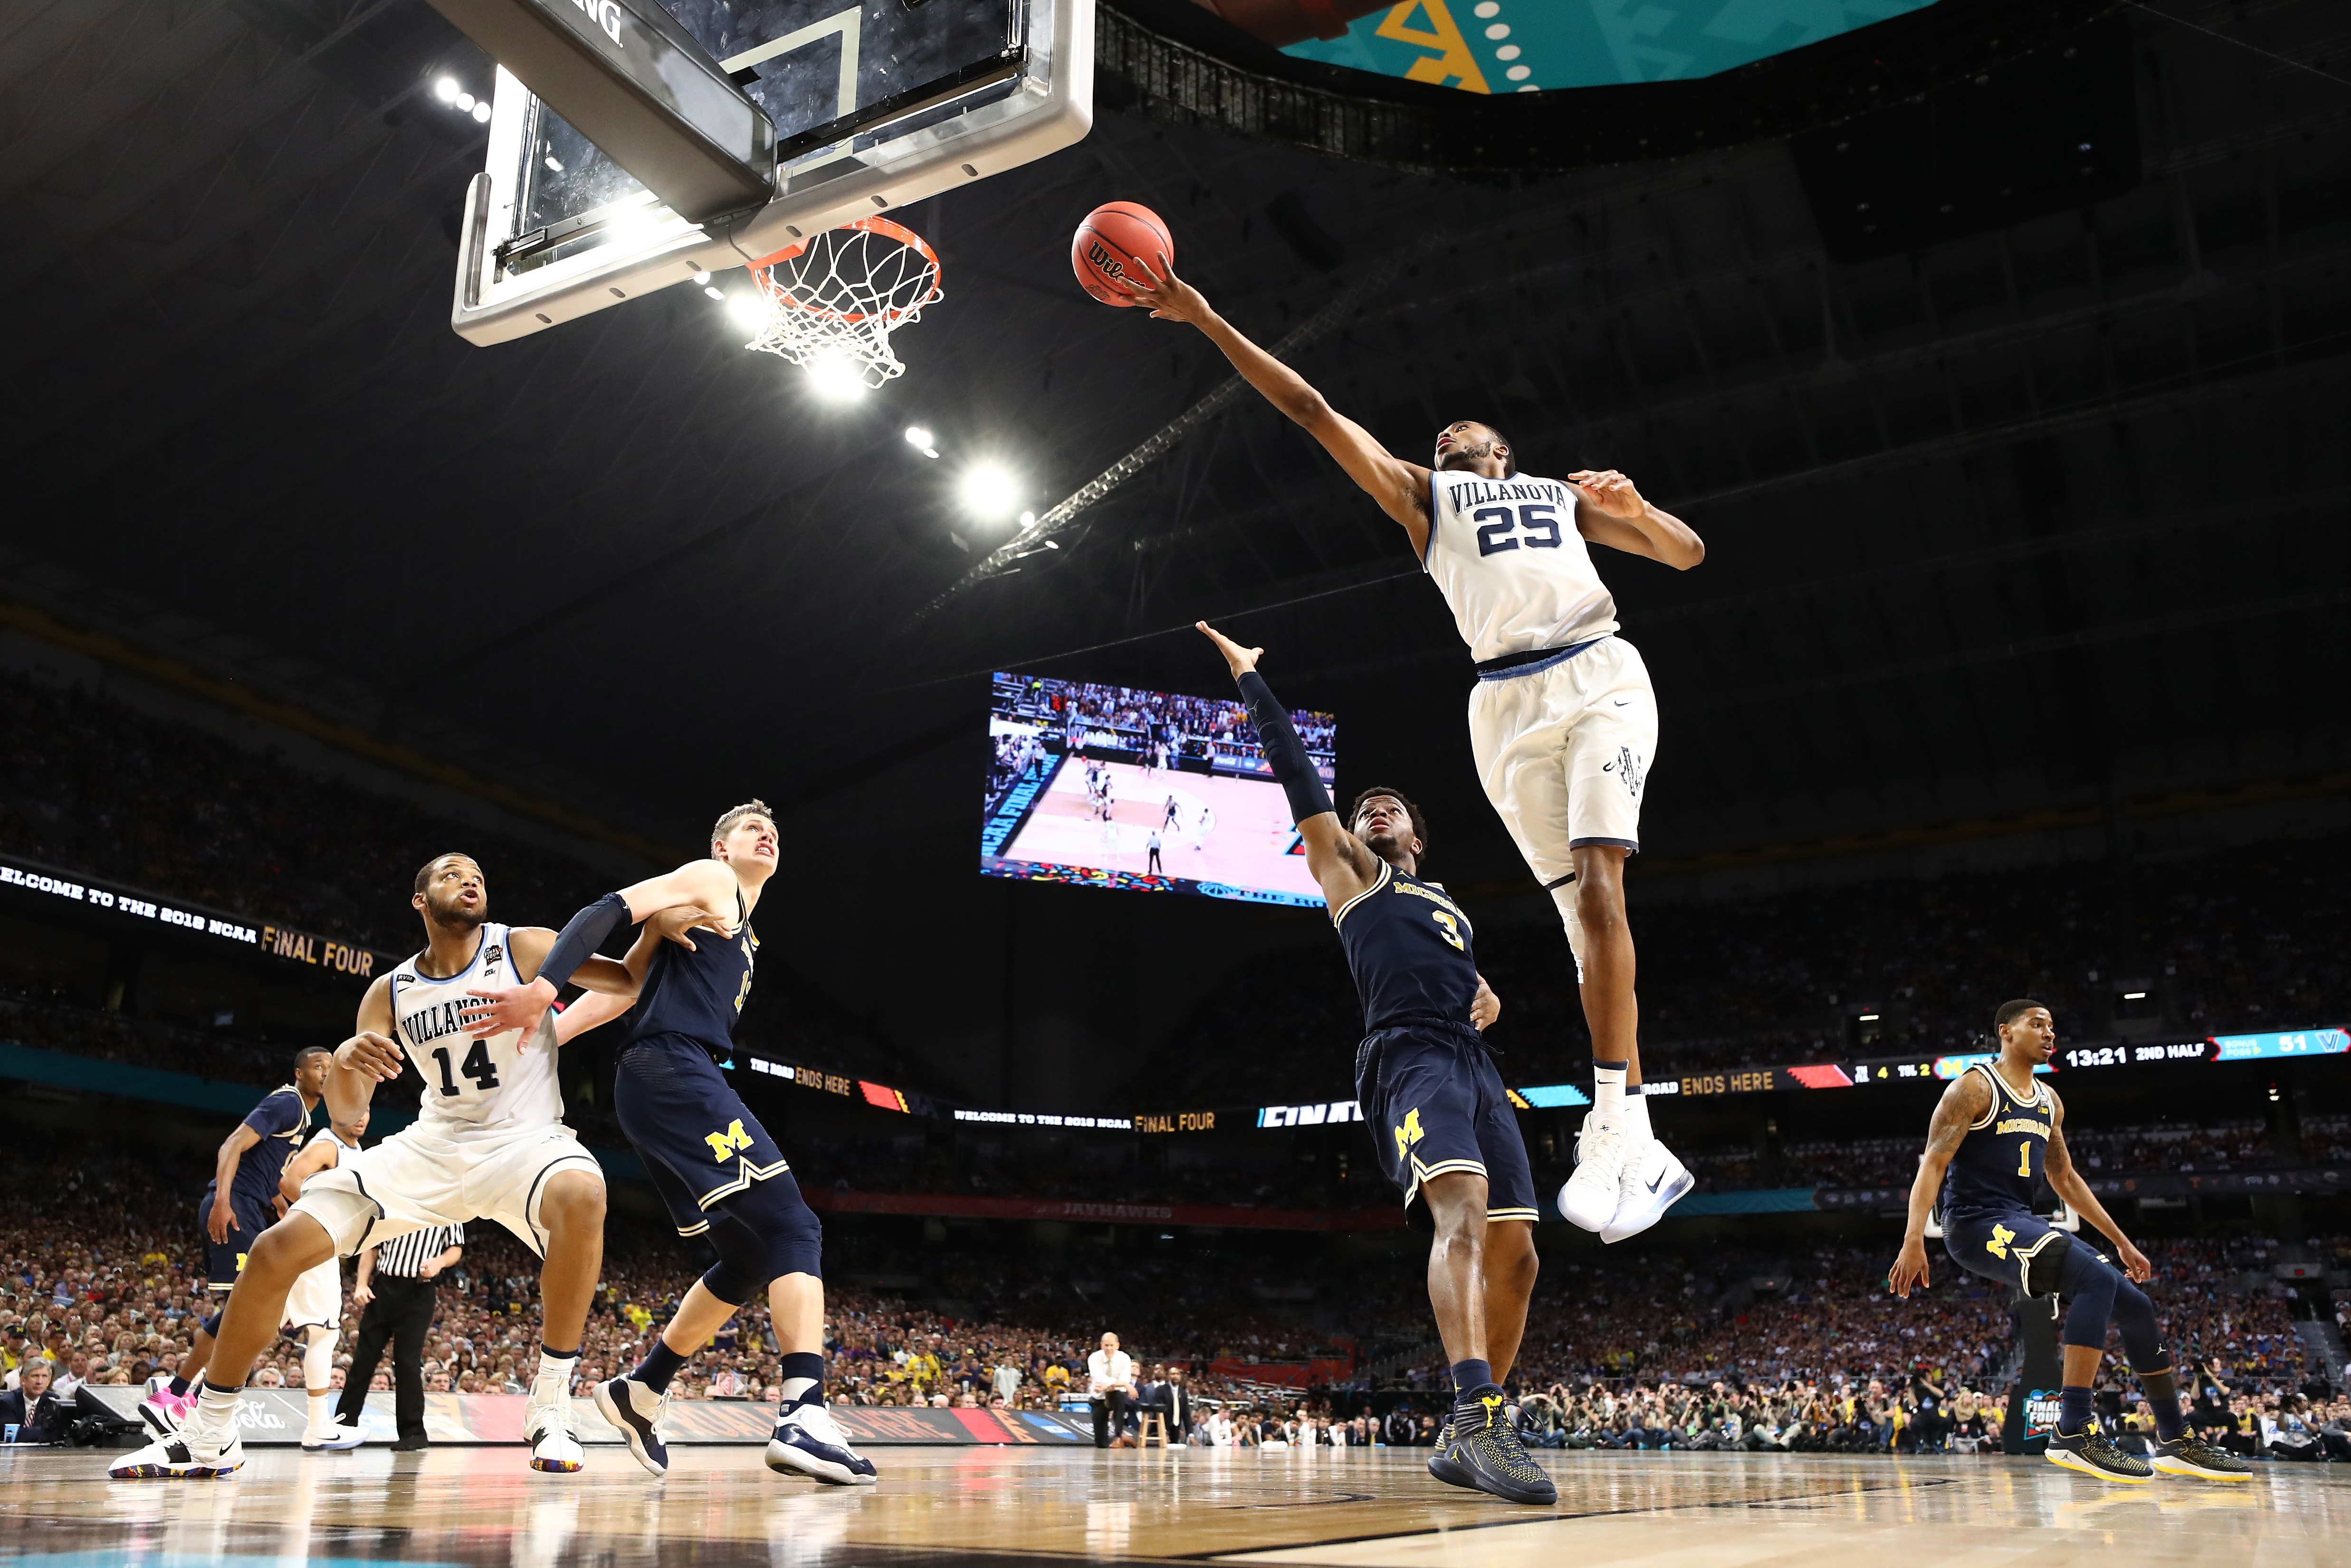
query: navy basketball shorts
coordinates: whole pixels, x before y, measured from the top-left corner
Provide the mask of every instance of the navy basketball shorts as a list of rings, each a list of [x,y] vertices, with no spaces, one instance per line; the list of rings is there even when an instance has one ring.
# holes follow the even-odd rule
[[[702,1044],[683,1034],[664,1033],[645,1037],[624,1047],[615,1066],[614,1113],[670,1213],[680,1235],[702,1235],[709,1229],[709,1211],[758,1182],[789,1175],[789,1166],[775,1141],[747,1107]]]
[[[1408,1221],[1426,1228],[1429,1222],[1420,1186],[1431,1177],[1462,1170],[1484,1176],[1488,1184],[1489,1221],[1541,1218],[1528,1155],[1506,1090],[1477,1031],[1468,1026],[1426,1021],[1384,1029],[1366,1037],[1358,1051],[1356,1068],[1357,1100],[1385,1172],[1404,1196]]]
[[[1945,1217],[1944,1248],[1954,1261],[1969,1271],[2022,1291],[2026,1268],[2038,1259],[2053,1260],[2065,1249],[2053,1239],[2066,1234],[2028,1211],[2013,1210],[1955,1212]],[[2035,1270],[2032,1281],[2032,1293],[2047,1295],[2055,1293],[2055,1278],[2045,1263]]]
[[[208,1289],[222,1294],[233,1289],[255,1241],[275,1218],[274,1212],[257,1207],[232,1193],[231,1205],[235,1221],[225,1242],[216,1243],[211,1239],[209,1226],[213,1197],[209,1188],[198,1204],[197,1223],[206,1257]]]

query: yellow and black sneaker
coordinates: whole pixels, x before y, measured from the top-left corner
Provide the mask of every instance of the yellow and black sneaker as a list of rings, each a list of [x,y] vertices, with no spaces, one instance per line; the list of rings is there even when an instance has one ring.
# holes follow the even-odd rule
[[[1471,1486],[1511,1502],[1531,1505],[1550,1505],[1557,1502],[1557,1490],[1544,1470],[1527,1454],[1505,1407],[1505,1396],[1498,1389],[1458,1404],[1450,1421],[1453,1435],[1449,1454],[1469,1477]]]
[[[1456,1422],[1449,1413],[1437,1433],[1434,1448],[1426,1466],[1429,1475],[1446,1484],[1476,1490],[1479,1485],[1471,1473],[1454,1458],[1451,1451],[1454,1446]]]
[[[2179,1437],[2155,1445],[2152,1468],[2159,1473],[2192,1476],[2212,1480],[2234,1482],[2251,1479],[2253,1472],[2252,1465],[2220,1449],[2215,1448],[2192,1431],[2184,1431]]]
[[[2145,1484],[2153,1480],[2154,1471],[2148,1461],[2120,1452],[2103,1433],[2097,1421],[2092,1418],[2079,1433],[2068,1435],[2060,1430],[2050,1436],[2044,1456],[2050,1462],[2106,1480],[2125,1484]]]

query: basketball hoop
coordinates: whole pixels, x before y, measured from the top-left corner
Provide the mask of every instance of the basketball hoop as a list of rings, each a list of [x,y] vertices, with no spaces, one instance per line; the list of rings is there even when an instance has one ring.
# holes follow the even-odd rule
[[[751,277],[768,301],[768,317],[747,348],[778,354],[824,380],[836,376],[874,390],[904,369],[891,350],[890,336],[894,328],[918,319],[922,308],[942,298],[939,258],[924,240],[906,227],[884,217],[870,216],[822,232],[750,265]]]

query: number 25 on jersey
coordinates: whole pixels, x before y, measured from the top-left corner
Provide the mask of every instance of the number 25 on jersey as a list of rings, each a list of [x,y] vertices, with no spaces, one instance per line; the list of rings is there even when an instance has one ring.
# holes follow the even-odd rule
[[[1475,524],[1480,557],[1520,549],[1558,549],[1562,543],[1562,525],[1555,504],[1542,502],[1530,502],[1510,506],[1488,506],[1471,512],[1470,520]]]

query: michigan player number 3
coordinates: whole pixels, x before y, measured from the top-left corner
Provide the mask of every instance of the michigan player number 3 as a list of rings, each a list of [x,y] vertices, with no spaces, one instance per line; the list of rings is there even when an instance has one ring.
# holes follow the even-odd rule
[[[486,1040],[475,1039],[469,1051],[456,1069],[472,1080],[478,1090],[486,1092],[497,1087],[499,1080]],[[453,1098],[462,1092],[455,1075],[449,1048],[442,1046],[434,1049],[430,1053],[438,1065],[441,1093]]]

